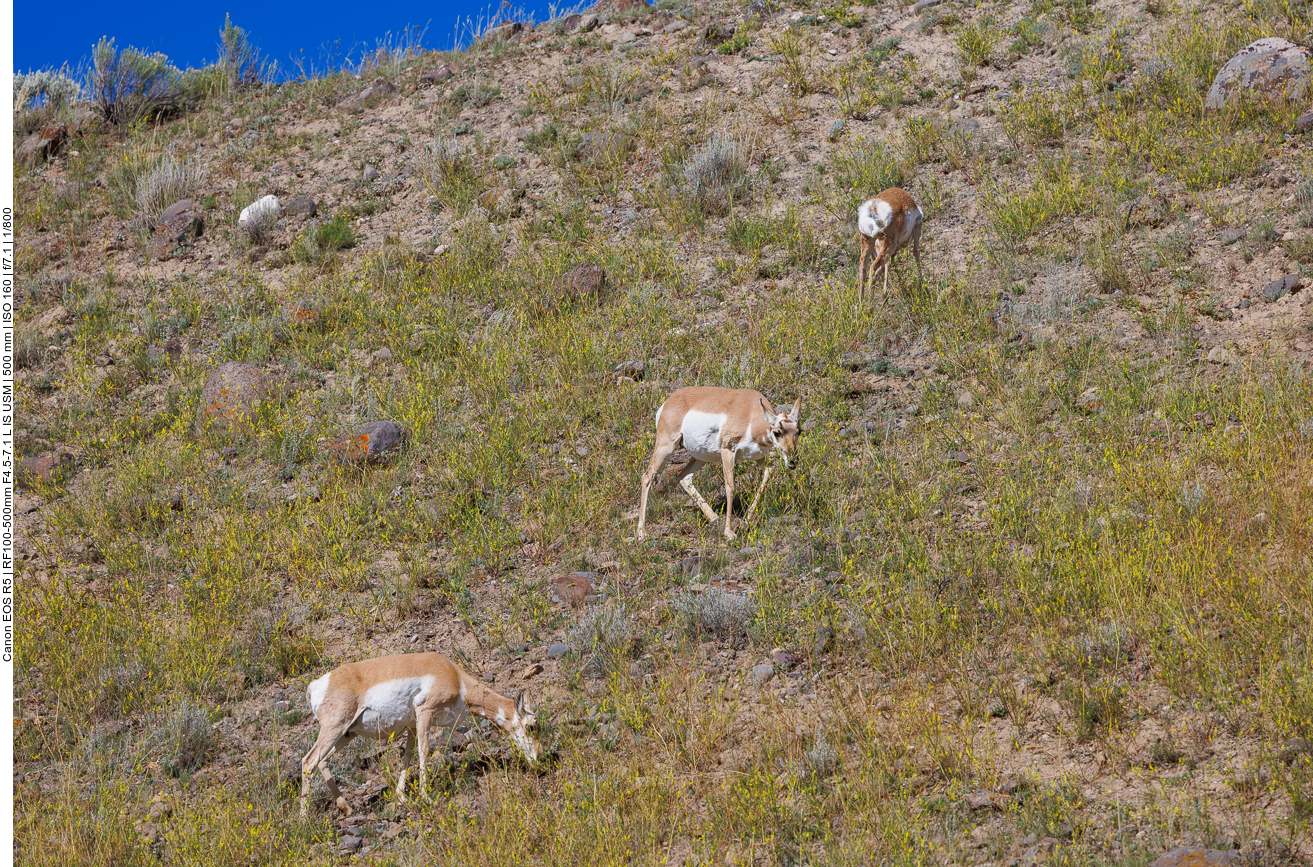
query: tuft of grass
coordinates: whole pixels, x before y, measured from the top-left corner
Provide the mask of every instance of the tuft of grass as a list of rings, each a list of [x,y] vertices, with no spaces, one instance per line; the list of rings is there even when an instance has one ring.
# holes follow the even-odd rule
[[[605,605],[582,614],[569,633],[569,643],[580,651],[583,657],[585,670],[594,675],[603,676],[624,670],[632,656],[637,638],[626,607],[623,603]]]
[[[730,639],[745,634],[755,614],[756,607],[749,596],[728,592],[716,587],[710,587],[701,593],[687,592],[681,593],[672,603],[674,610],[683,620],[687,631],[692,635],[706,635],[719,639]]]
[[[682,176],[687,197],[705,214],[722,215],[727,214],[736,199],[747,194],[750,187],[746,149],[740,140],[726,135],[716,134],[700,149],[691,154],[683,163]]]
[[[172,151],[159,159],[155,166],[136,179],[133,192],[136,205],[136,225],[143,230],[149,230],[158,224],[161,215],[168,207],[181,200],[195,196],[202,187],[206,176],[205,170],[177,157]]]

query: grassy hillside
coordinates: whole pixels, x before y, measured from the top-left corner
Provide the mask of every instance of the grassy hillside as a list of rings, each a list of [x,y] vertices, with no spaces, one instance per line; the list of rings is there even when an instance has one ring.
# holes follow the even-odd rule
[[[1066,2],[754,7],[664,2],[649,9],[608,13],[587,33],[569,18],[458,53],[380,50],[358,70],[274,85],[213,70],[187,73],[171,111],[115,127],[74,108],[26,111],[20,129],[63,119],[74,133],[53,161],[17,170],[20,454],[56,463],[20,493],[16,835],[22,864],[654,864],[1144,864],[1177,842],[1238,849],[1254,865],[1313,862],[1313,525],[1313,337],[1305,290],[1268,300],[1262,288],[1313,260],[1313,153],[1292,125],[1307,101],[1202,107],[1220,65],[1258,36],[1310,37],[1309,6],[1281,3]],[[549,759],[532,768],[478,726],[438,748],[429,801],[394,803],[400,750],[359,741],[332,762],[357,815],[341,820],[316,778],[311,822],[298,819],[299,762],[317,733],[304,685],[338,663],[423,648],[442,651],[507,695],[526,688],[539,706]],[[676,486],[653,497],[646,543],[634,541],[639,487],[663,396],[693,383],[757,388],[779,404],[802,396],[801,466],[773,477],[758,518],[728,544]],[[926,213],[922,280],[909,255],[895,265],[888,299],[857,305],[855,211],[860,201],[893,184],[909,189]],[[216,420],[206,378],[231,361],[260,365],[264,401]],[[342,438],[379,419],[407,429],[406,449],[378,466],[340,461]],[[238,212],[265,194],[313,197],[318,209],[247,233]],[[184,196],[198,203],[205,233],[178,246],[151,234],[161,210]],[[575,295],[561,277],[587,262],[606,270],[602,291]],[[570,605],[558,579],[588,571],[589,600]],[[693,479],[718,509],[719,473]],[[741,494],[761,470],[739,468]]]

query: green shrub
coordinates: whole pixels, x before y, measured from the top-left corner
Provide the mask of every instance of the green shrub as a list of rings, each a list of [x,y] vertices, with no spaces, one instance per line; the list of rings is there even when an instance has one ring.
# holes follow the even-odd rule
[[[66,74],[66,66],[57,71],[49,70],[39,70],[26,73],[15,73],[13,81],[13,106],[15,110],[22,110],[38,105],[51,109],[56,109],[74,103],[81,97],[81,87],[77,81]]]
[[[231,90],[236,90],[265,82],[275,69],[275,64],[268,62],[263,58],[259,49],[252,45],[245,30],[232,23],[230,16],[226,14],[224,26],[220,33],[218,68],[222,71]]]
[[[178,110],[181,100],[181,73],[162,53],[147,54],[130,47],[119,53],[112,38],[103,37],[94,48],[91,69],[88,73],[86,87],[92,103],[101,118],[116,125],[130,125],[140,120]]]

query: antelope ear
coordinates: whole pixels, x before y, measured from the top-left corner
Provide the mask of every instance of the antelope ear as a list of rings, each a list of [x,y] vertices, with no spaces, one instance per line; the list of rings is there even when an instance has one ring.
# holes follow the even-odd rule
[[[779,421],[779,416],[773,412],[764,399],[760,401],[763,416],[768,425],[773,426]]]
[[[516,711],[517,715],[523,715],[527,714],[525,699],[525,691],[521,690],[517,695],[516,700]]]
[[[797,422],[799,417],[802,400],[800,395],[796,400],[791,410],[788,414],[792,421]]]

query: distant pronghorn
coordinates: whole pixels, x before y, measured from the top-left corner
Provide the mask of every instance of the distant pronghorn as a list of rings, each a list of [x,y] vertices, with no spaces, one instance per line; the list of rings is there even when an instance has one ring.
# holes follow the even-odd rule
[[[861,204],[858,213],[858,225],[861,250],[859,266],[859,299],[864,305],[871,276],[883,266],[884,270],[884,294],[888,293],[888,273],[890,263],[896,254],[910,243],[917,263],[918,275],[922,273],[919,247],[922,224],[922,213],[911,195],[899,188],[889,188]]]
[[[319,769],[338,807],[347,814],[351,811],[327,765],[326,758],[358,736],[381,740],[408,732],[403,755],[404,766],[396,785],[398,802],[404,801],[405,783],[412,755],[418,750],[421,792],[425,791],[428,747],[431,726],[455,726],[472,714],[490,720],[509,733],[514,743],[534,762],[538,755],[538,744],[529,731],[536,725],[536,714],[521,692],[514,702],[490,690],[441,654],[430,652],[382,657],[343,665],[308,684],[308,700],[321,726],[318,738],[302,761],[301,815],[306,816],[312,770]]]
[[[777,414],[762,394],[754,390],[711,387],[687,387],[674,392],[656,412],[657,433],[654,452],[643,477],[637,538],[644,539],[647,503],[650,489],[667,458],[681,445],[693,454],[693,460],[678,473],[681,486],[711,522],[717,521],[717,515],[693,486],[690,475],[703,465],[719,460],[723,471],[726,490],[725,535],[728,540],[734,538],[731,521],[734,492],[735,459],[766,460],[774,449],[779,449],[785,467],[791,470],[800,430],[798,419],[801,405],[800,396],[790,410]],[[773,469],[767,464],[759,487],[744,517],[750,520]]]

